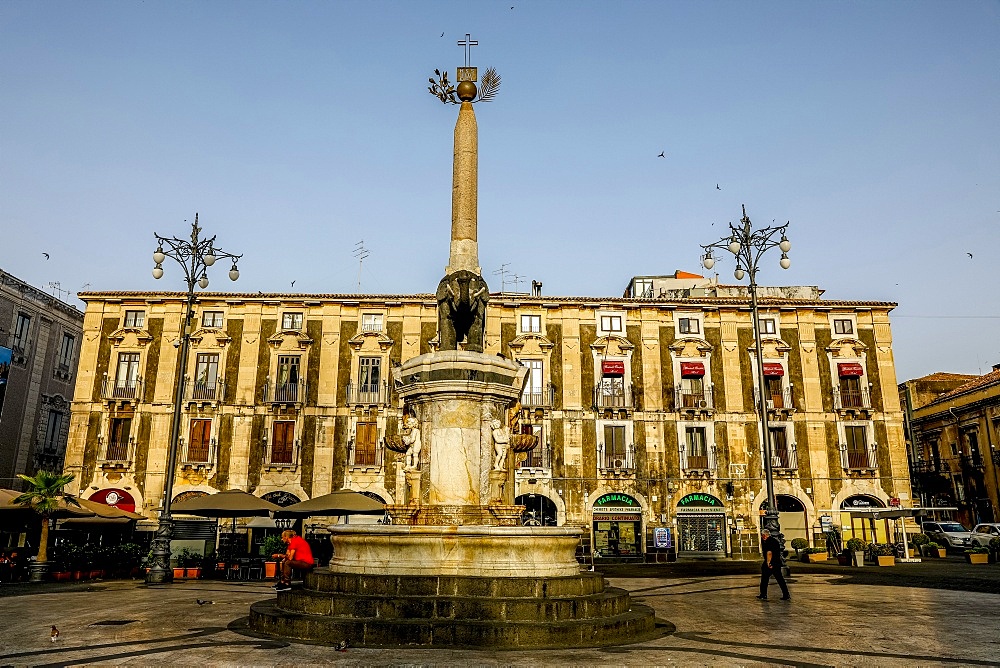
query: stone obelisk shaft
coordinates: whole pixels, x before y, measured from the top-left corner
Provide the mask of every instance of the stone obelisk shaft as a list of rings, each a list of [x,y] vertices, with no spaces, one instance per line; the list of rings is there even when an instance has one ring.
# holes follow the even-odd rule
[[[449,263],[446,269],[446,275],[462,269],[481,275],[478,256],[477,221],[478,195],[478,129],[472,103],[465,101],[461,103],[454,134],[452,219]]]

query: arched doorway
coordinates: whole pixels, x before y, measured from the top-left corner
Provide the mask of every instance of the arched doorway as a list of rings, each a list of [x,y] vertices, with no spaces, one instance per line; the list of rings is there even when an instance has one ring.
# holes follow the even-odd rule
[[[642,511],[640,502],[629,495],[617,492],[602,494],[594,503],[592,519],[593,534],[592,552],[594,556],[632,560],[641,560],[643,556],[642,548],[643,544]]]
[[[556,526],[557,509],[555,503],[545,495],[531,493],[518,496],[514,501],[515,505],[524,505],[525,509],[522,514],[521,523],[526,526]]]
[[[710,494],[698,492],[685,495],[678,502],[676,510],[678,558],[687,557],[705,557],[718,558],[725,557],[727,552],[726,535],[726,513],[724,503],[718,498]]]
[[[805,505],[795,496],[783,494],[776,494],[775,498],[779,515],[780,528],[786,542],[787,543],[796,538],[810,539],[808,530],[809,524]],[[761,518],[767,509],[767,503],[766,499],[760,503],[759,509]]]
[[[878,508],[884,508],[886,504],[876,497],[868,495],[855,495],[845,499],[841,504],[841,523],[846,525],[846,520],[850,519],[850,524],[852,537],[857,537],[868,542],[887,543],[891,532],[888,520],[876,520],[874,514],[868,511]],[[843,513],[849,513],[846,517]]]

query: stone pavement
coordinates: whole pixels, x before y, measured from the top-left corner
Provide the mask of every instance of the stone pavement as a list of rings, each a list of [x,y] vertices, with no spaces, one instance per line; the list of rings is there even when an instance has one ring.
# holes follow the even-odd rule
[[[773,583],[771,601],[755,601],[756,579],[753,574],[674,577],[610,578],[610,584],[631,590],[636,600],[655,607],[664,635],[646,643],[599,649],[572,649],[493,652],[474,649],[350,648],[342,653],[325,646],[253,638],[239,632],[250,603],[274,595],[265,583],[196,581],[151,588],[137,582],[107,582],[61,587],[54,585],[4,587],[0,594],[0,666],[130,665],[293,666],[339,664],[351,666],[388,665],[617,665],[754,666],[758,665],[831,666],[1000,665],[1000,594],[907,587],[851,584],[842,574],[804,573],[790,583],[793,601],[782,602]],[[60,638],[50,642],[50,625],[58,625]]]

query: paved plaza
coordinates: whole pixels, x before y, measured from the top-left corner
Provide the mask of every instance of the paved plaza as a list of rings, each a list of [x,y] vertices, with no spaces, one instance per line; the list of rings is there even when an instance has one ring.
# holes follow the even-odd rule
[[[1000,594],[893,586],[851,584],[843,574],[805,573],[794,578],[791,603],[773,598],[767,602],[755,601],[756,583],[753,575],[705,575],[685,577],[608,578],[611,585],[628,589],[636,600],[655,608],[663,635],[645,643],[608,648],[490,652],[476,649],[354,648],[341,652],[325,646],[254,638],[241,631],[250,603],[275,595],[265,583],[194,581],[153,588],[137,582],[101,582],[59,587],[18,585],[1,593],[4,632],[0,637],[0,665],[32,666],[105,665],[352,665],[734,665],[843,666],[1000,665]],[[55,623],[60,637],[52,643],[49,629]]]

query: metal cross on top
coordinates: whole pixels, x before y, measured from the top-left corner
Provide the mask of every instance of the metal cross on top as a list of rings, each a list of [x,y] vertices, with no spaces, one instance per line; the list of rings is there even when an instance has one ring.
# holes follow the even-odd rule
[[[457,45],[465,47],[465,67],[470,67],[471,47],[478,46],[478,40],[471,40],[471,34],[467,33],[464,40],[457,41]]]

